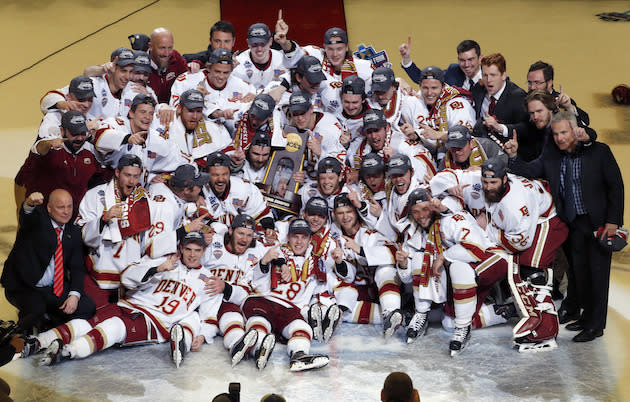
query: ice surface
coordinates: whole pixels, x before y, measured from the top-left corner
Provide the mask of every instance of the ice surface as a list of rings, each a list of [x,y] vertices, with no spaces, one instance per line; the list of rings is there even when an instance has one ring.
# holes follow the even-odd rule
[[[223,349],[221,339],[205,346],[201,352],[188,354],[180,368],[176,369],[170,360],[168,344],[142,346],[104,351],[83,360],[65,362],[53,367],[35,367],[33,358],[16,361],[2,368],[1,375],[13,387],[12,396],[16,401],[41,400],[184,401],[210,401],[216,394],[227,392],[230,381],[242,383],[241,401],[259,401],[261,396],[273,392],[283,395],[290,401],[378,401],[384,378],[392,371],[404,371],[410,374],[424,401],[589,401],[614,396],[617,379],[609,363],[602,338],[586,344],[577,344],[570,341],[574,333],[561,329],[557,350],[521,355],[511,348],[511,329],[509,325],[473,331],[471,340],[465,351],[452,359],[448,352],[449,334],[435,324],[431,325],[426,336],[409,345],[404,342],[404,330],[399,329],[393,338],[384,341],[379,326],[343,324],[329,344],[314,343],[311,352],[330,354],[331,361],[328,367],[319,370],[296,373],[289,372],[286,346],[278,343],[265,370],[256,370],[252,360],[244,360],[232,370],[227,352]]]

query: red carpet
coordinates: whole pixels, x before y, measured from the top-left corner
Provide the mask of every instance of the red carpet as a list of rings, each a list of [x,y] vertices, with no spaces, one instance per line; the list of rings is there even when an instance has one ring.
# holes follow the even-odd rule
[[[302,45],[311,44],[319,46],[323,46],[323,37],[326,30],[332,27],[340,27],[347,31],[344,11],[343,0],[318,0],[296,1],[278,0],[274,1],[254,0],[221,0],[221,19],[231,22],[234,26],[236,31],[236,39],[235,49],[243,50],[249,48],[246,41],[248,27],[254,23],[261,22],[267,24],[273,33],[278,16],[278,10],[282,9],[284,21],[289,25],[288,37]]]

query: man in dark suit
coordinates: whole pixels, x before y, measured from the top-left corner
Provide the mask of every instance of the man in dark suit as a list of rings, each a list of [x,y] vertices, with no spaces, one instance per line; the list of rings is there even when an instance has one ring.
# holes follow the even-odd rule
[[[19,309],[19,324],[24,329],[35,327],[42,329],[45,313],[51,322],[47,324],[54,326],[74,318],[90,319],[96,310],[91,299],[83,293],[84,270],[81,234],[79,227],[69,223],[73,210],[72,196],[65,190],[57,189],[50,194],[46,210],[43,206],[44,196],[37,192],[30,194],[20,210],[20,227],[13,248],[6,261],[0,281],[4,288],[7,300]]]
[[[505,58],[499,53],[495,53],[483,58],[481,62],[482,75],[485,82],[485,86],[476,85],[472,90],[472,94],[476,113],[477,122],[473,130],[473,135],[480,137],[489,137],[496,141],[505,142],[512,137],[514,129],[519,133],[525,130],[529,116],[525,110],[523,102],[526,95],[525,91],[507,79]]]
[[[195,53],[182,54],[188,63],[196,61],[201,62],[203,67],[208,61],[209,55],[215,50],[219,48],[227,49],[227,50],[232,51],[235,41],[235,31],[234,27],[230,22],[221,20],[216,22],[210,29],[209,44],[208,49]]]
[[[576,116],[578,123],[581,127],[585,127],[589,125],[590,121],[589,114],[578,107],[575,101],[562,91],[562,85],[560,85],[560,92],[556,91],[553,86],[554,82],[554,70],[552,65],[539,60],[531,65],[530,65],[527,76],[527,81],[528,91],[538,90],[542,90],[553,96],[556,100],[560,108],[571,112]]]
[[[569,286],[575,286],[578,305],[576,310],[583,309],[579,320],[566,326],[568,330],[582,331],[572,339],[577,342],[586,342],[602,336],[606,323],[611,257],[612,251],[602,246],[594,233],[602,227],[604,236],[613,236],[623,222],[624,190],[620,169],[609,147],[605,144],[591,140],[584,131],[576,131],[577,123],[574,113],[563,111],[554,115],[552,119],[553,141],[546,144],[541,155],[531,162],[525,162],[517,156],[518,144],[514,138],[505,144],[506,151],[510,157],[509,165],[514,173],[528,177],[544,178],[549,182],[550,190],[556,205],[558,215],[568,224],[570,229],[567,248],[570,263]]]
[[[471,40],[464,40],[458,44],[457,49],[458,59],[458,63],[452,63],[444,70],[445,82],[450,85],[459,87],[470,91],[481,78],[481,68],[480,64],[481,56],[481,52],[479,44],[475,41]],[[412,80],[419,84],[422,80],[422,71],[410,58],[411,37],[409,37],[408,42],[399,46],[399,50],[402,57],[402,66]]]

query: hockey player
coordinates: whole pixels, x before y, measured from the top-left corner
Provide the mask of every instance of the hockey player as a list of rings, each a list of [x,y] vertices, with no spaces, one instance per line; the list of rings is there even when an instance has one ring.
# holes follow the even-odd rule
[[[556,249],[564,242],[568,233],[567,227],[556,214],[555,208],[551,195],[539,182],[517,177],[513,180],[509,179],[506,173],[507,162],[497,157],[486,160],[482,166],[482,183],[487,215],[481,215],[480,225],[484,226],[490,240],[494,242],[513,255],[508,270],[508,278],[518,311],[523,318],[513,329],[514,343],[521,351],[552,349],[557,347],[555,339],[558,332],[558,321],[555,306],[551,298],[552,270],[549,268],[554,259]],[[486,223],[482,218],[487,216]]]
[[[310,198],[317,196],[324,198],[327,202],[331,211],[334,204],[334,197],[342,192],[350,192],[344,182],[344,175],[342,172],[342,165],[339,160],[333,157],[325,157],[317,165],[317,176],[316,181],[303,186],[298,190],[298,194],[301,198],[302,210]]]
[[[205,250],[204,261],[204,266],[208,268],[211,275],[208,282],[209,295],[214,296],[222,293],[223,300],[215,321],[223,338],[224,347],[229,350],[233,367],[242,359],[257,342],[257,332],[251,328],[246,334],[245,329],[245,323],[239,306],[251,292],[251,282],[254,267],[266,251],[265,247],[254,239],[255,221],[251,216],[244,214],[235,216],[228,231],[214,234],[210,246]]]
[[[245,154],[245,159],[240,165],[234,166],[234,162],[231,167],[232,171],[236,171],[236,175],[241,178],[246,182],[258,185],[263,182],[271,155],[271,138],[265,131],[257,130],[251,143]]]
[[[122,119],[126,119],[134,98],[138,95],[148,95],[157,103],[157,96],[153,90],[148,84],[151,71],[151,61],[148,53],[141,51],[134,51],[134,69],[130,77],[130,82],[123,90],[121,96],[121,110],[118,116]],[[166,105],[162,106],[170,110]]]
[[[259,130],[266,132],[272,139],[272,145],[277,146],[274,143],[275,135],[274,126],[276,122],[274,114],[274,110],[276,106],[275,100],[269,94],[259,94],[254,99],[248,110],[244,113],[234,114],[234,121],[235,130],[233,138],[234,139],[229,147],[225,148],[224,152],[233,152],[240,156],[230,155],[236,164],[241,163],[244,158],[244,153],[248,149],[255,134]],[[286,139],[284,143],[278,146],[286,146]]]
[[[216,325],[205,321],[208,317],[216,316],[222,297],[206,295],[205,288],[210,272],[200,264],[207,243],[199,232],[190,232],[180,243],[179,252],[157,260],[147,259],[140,263],[132,264],[123,271],[121,277],[122,283],[130,291],[116,304],[110,304],[99,310],[91,320],[76,319],[39,335],[28,339],[29,347],[25,355],[33,354],[44,348],[43,355],[39,361],[39,365],[52,365],[64,360],[82,358],[117,344],[129,345],[143,343],[159,343],[171,340],[171,357],[177,368],[183,362],[185,352],[199,350],[205,341],[210,342],[217,332]]]
[[[273,228],[273,218],[270,209],[265,202],[261,192],[254,184],[245,182],[240,178],[230,175],[231,160],[225,153],[215,152],[208,156],[206,166],[209,176],[209,184],[203,188],[203,194],[207,211],[211,220],[221,222],[229,225],[235,216],[241,214],[247,214],[253,217],[257,223],[261,224],[265,228]]]
[[[148,131],[153,120],[155,105],[155,101],[150,95],[140,94],[135,96],[128,111],[128,119],[124,120],[117,118],[104,119],[96,133],[93,142],[95,148],[106,165],[111,166],[117,166],[119,158],[127,154],[134,154],[142,160],[143,172],[141,176],[141,185],[147,187],[154,173],[167,172],[173,172],[180,164],[179,153],[160,136],[154,136],[148,137]]]
[[[489,158],[502,154],[507,158],[502,147],[491,140],[487,138],[471,137],[471,131],[467,126],[461,125],[456,125],[448,128],[448,134],[445,146],[446,154],[440,165],[440,170],[447,169],[468,169],[469,167],[480,166],[483,162]]]
[[[246,329],[254,328],[258,332],[257,343],[254,350],[257,369],[264,369],[275,344],[276,337],[288,338],[287,349],[290,358],[289,368],[292,372],[325,367],[330,360],[327,355],[308,354],[312,336],[312,329],[302,316],[305,311],[318,284],[317,271],[321,271],[317,258],[311,254],[312,247],[310,243],[311,235],[309,224],[304,219],[295,219],[290,224],[287,244],[270,248],[255,267],[253,277],[253,287],[260,295],[247,297],[241,309],[247,319]]]
[[[341,140],[342,145],[347,148],[350,143],[358,138],[363,136],[363,118],[368,109],[370,108],[366,100],[367,96],[365,92],[365,83],[363,79],[352,74],[344,79],[341,87],[340,96],[341,105],[337,109],[336,116],[344,128],[344,132],[348,133],[345,137],[343,134]],[[330,111],[330,107],[327,109]]]
[[[247,40],[249,49],[239,54],[236,58],[239,63],[234,69],[233,74],[252,86],[257,90],[263,89],[274,79],[276,79],[295,66],[299,58],[303,54],[298,54],[297,49],[297,45],[293,42],[288,40],[286,36],[289,28],[282,20],[281,10],[276,28],[276,34],[275,38],[282,48],[282,52],[271,48],[272,41],[270,28],[265,23],[257,23],[249,26]]]
[[[233,64],[232,54],[229,50],[218,48],[210,53],[204,70],[194,73],[186,72],[178,76],[171,89],[170,106],[177,106],[180,97],[186,90],[196,89],[204,93],[204,116],[222,121],[226,119],[232,119],[234,112],[245,106],[240,102],[249,102],[254,98],[255,89],[236,76],[232,74]]]
[[[315,99],[314,104],[324,111],[329,111],[321,104],[321,100],[319,96],[321,83],[326,80],[326,76],[323,74],[320,62],[316,57],[305,55],[299,59],[295,68],[291,69],[289,73],[283,75],[280,81],[273,81],[265,88],[264,92],[269,94],[276,100],[277,104],[281,107],[288,104],[290,95],[294,92],[299,91],[309,95]]]
[[[338,232],[340,245],[344,250],[344,257],[357,271],[354,281],[338,279],[333,286],[335,298],[343,312],[343,318],[344,322],[383,324],[383,332],[385,337],[390,337],[402,323],[401,300],[396,271],[394,264],[395,246],[377,232],[369,228],[360,220],[358,210],[361,204],[356,193],[343,193],[334,198],[334,214],[336,226],[333,230]]]
[[[180,163],[193,163],[197,161],[203,164],[203,159],[212,152],[221,150],[230,144],[231,138],[225,127],[221,124],[208,120],[203,116],[204,98],[202,93],[195,89],[182,92],[177,109],[177,116],[173,122],[165,125],[155,119],[148,134],[153,137],[158,135],[165,139],[180,152]]]
[[[337,159],[341,162],[346,159],[346,151],[340,143],[340,138],[343,132],[341,125],[332,114],[324,112],[316,112],[311,102],[310,94],[299,91],[294,91],[289,98],[289,111],[290,119],[289,124],[297,128],[298,132],[307,132],[309,138],[307,142],[306,163],[306,172],[310,177],[314,176],[315,167],[320,160],[327,157],[333,157]]]

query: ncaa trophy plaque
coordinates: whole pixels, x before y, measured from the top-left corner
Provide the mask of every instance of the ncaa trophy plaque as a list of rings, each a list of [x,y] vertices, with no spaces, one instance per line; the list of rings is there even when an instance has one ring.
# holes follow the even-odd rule
[[[299,201],[297,193],[300,185],[293,178],[294,173],[303,170],[306,146],[308,138],[308,132],[300,133],[295,127],[289,126],[285,126],[284,133],[287,143],[285,149],[274,151],[271,156],[267,170],[263,179],[262,192],[269,206],[276,209],[281,212],[297,215],[299,214]]]

